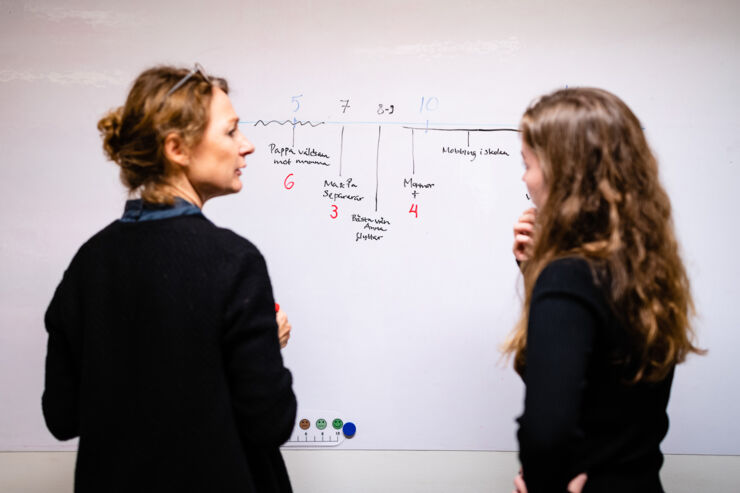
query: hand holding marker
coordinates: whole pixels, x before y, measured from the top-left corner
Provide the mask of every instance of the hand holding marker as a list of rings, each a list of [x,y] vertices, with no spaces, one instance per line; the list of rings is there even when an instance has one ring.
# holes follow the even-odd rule
[[[280,309],[280,305],[275,302],[276,319],[278,326],[278,335],[281,348],[285,348],[289,340],[292,327],[288,320],[286,313]]]

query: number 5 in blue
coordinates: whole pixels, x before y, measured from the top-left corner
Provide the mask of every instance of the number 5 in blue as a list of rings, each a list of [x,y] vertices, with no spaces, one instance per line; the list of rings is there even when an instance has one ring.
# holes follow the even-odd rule
[[[292,96],[291,98],[291,102],[295,104],[295,109],[294,107],[293,112],[297,112],[299,110],[300,106],[299,98],[300,98],[304,95],[300,94],[302,95]]]

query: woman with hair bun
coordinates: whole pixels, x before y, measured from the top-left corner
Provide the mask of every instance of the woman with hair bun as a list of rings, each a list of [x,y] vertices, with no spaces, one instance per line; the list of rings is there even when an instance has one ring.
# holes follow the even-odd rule
[[[688,278],[680,256],[672,222],[670,201],[658,178],[658,167],[637,118],[622,100],[601,89],[577,88],[557,91],[534,102],[526,111],[521,122],[522,148],[525,170],[523,178],[536,209],[526,210],[515,226],[514,254],[523,271],[525,295],[521,318],[504,346],[505,353],[515,355],[515,367],[527,386],[518,434],[522,473],[514,479],[518,492],[663,492],[658,472],[664,460],[659,445],[668,430],[667,406],[675,365],[684,361],[689,353],[703,353],[694,344],[689,318],[693,311]]]
[[[43,413],[50,432],[61,441],[79,437],[75,482],[75,492],[286,492],[292,490],[279,448],[292,432],[296,410],[291,374],[284,366],[279,348],[286,343],[291,329],[283,312],[277,314],[264,258],[252,243],[230,231],[213,225],[200,211],[204,203],[213,197],[239,192],[245,156],[255,149],[239,130],[239,120],[229,100],[226,80],[208,76],[198,64],[191,70],[160,66],[145,71],[136,79],[124,105],[103,117],[98,124],[107,156],[119,166],[122,181],[136,198],[127,202],[123,215],[87,241],[74,257],[54,295],[45,316],[48,338]]]

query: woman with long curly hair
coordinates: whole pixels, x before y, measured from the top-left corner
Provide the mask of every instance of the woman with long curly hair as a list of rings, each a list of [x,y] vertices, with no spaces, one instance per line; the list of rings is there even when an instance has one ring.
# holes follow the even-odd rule
[[[689,352],[702,353],[694,344],[690,317],[694,309],[688,280],[674,232],[670,201],[658,178],[658,167],[638,120],[626,104],[614,95],[601,89],[579,88],[556,91],[535,101],[524,113],[521,124],[522,150],[526,170],[523,177],[536,208],[526,211],[514,228],[514,252],[523,272],[525,294],[521,318],[505,344],[504,353],[514,355],[514,366],[526,384],[525,404],[518,433],[522,474],[514,479],[518,491],[663,492],[658,473],[663,461],[659,445],[668,430],[667,406],[675,365],[684,361]]]

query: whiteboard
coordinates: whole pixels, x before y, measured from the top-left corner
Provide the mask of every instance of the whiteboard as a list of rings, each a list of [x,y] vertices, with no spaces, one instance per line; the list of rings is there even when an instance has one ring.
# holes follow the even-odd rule
[[[357,434],[336,446],[343,449],[450,450],[516,450],[515,417],[522,411],[523,385],[497,350],[516,320],[520,305],[520,278],[510,250],[512,223],[527,206],[516,128],[523,110],[535,96],[563,86],[601,86],[621,96],[639,116],[660,163],[662,179],[672,199],[676,226],[697,304],[699,341],[710,355],[692,358],[678,369],[669,407],[671,427],[662,449],[667,453],[738,454],[740,449],[738,350],[740,339],[730,308],[738,295],[734,194],[738,181],[740,75],[737,1],[713,1],[698,5],[670,2],[546,2],[522,1],[357,3],[326,0],[282,2],[46,2],[0,2],[0,108],[0,189],[5,200],[0,219],[0,450],[65,450],[76,444],[56,442],[44,427],[40,406],[46,338],[42,316],[65,267],[83,241],[121,214],[125,195],[114,165],[104,160],[95,124],[106,110],[123,103],[130,84],[140,71],[156,63],[203,64],[209,72],[227,77],[242,130],[256,146],[244,174],[241,194],[212,200],[203,208],[207,218],[252,240],[266,256],[276,299],[288,313],[295,330],[283,356],[293,373],[300,414],[331,413],[357,424]]]

